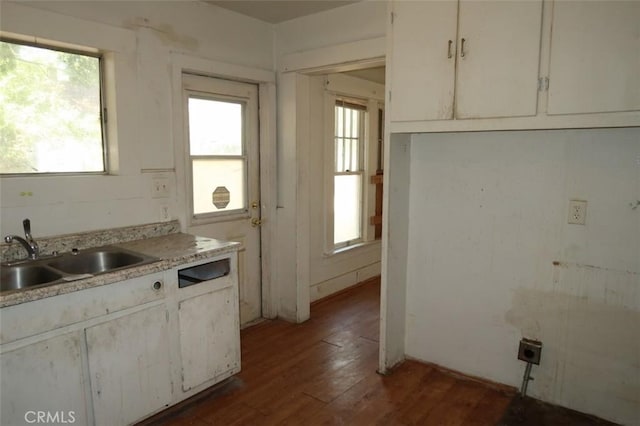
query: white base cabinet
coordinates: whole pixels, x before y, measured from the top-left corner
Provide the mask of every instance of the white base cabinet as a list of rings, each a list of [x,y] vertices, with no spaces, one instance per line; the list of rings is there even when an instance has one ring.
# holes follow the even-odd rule
[[[237,254],[233,252],[185,265],[191,267],[221,259],[227,266],[222,277],[203,281],[185,288],[178,288],[178,273],[181,267],[112,284],[0,309],[3,330],[7,331],[0,336],[0,373],[1,425],[33,424],[39,414],[48,415],[49,423],[115,426],[133,424],[189,397],[240,371],[240,337],[237,268]]]

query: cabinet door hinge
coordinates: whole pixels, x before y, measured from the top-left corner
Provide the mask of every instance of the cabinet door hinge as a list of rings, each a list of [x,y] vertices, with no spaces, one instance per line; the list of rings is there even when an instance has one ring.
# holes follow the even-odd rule
[[[547,77],[540,77],[538,80],[538,91],[547,91],[549,88],[549,78]]]
[[[389,90],[389,102],[391,105],[392,96],[392,92],[393,91]]]
[[[102,120],[105,125],[108,121],[107,109],[108,108],[104,107],[102,113]]]
[[[395,13],[393,12],[391,12],[390,15],[390,21],[392,25],[393,25],[395,17]]]

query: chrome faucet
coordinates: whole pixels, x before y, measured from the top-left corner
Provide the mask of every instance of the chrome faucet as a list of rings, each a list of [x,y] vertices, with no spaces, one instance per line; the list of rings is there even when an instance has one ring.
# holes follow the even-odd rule
[[[39,248],[37,242],[32,238],[31,231],[30,221],[28,218],[23,220],[23,227],[25,235],[25,238],[15,235],[7,235],[4,239],[6,243],[10,243],[14,241],[14,240],[20,243],[24,247],[27,252],[30,259],[37,259],[39,255]]]

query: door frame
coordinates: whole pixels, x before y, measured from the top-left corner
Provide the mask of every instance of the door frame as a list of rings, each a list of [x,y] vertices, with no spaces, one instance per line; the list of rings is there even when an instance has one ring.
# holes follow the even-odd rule
[[[171,56],[172,105],[174,152],[174,168],[176,176],[176,201],[178,206],[187,206],[189,193],[184,146],[185,125],[184,121],[182,76],[186,73],[258,85],[259,157],[260,200],[262,225],[260,229],[262,313],[262,318],[275,318],[278,314],[277,296],[274,286],[276,242],[275,236],[276,230],[277,176],[276,165],[276,75],[273,71],[226,63],[188,55],[172,52]],[[183,233],[187,229],[190,212],[182,208],[178,208],[178,215]]]

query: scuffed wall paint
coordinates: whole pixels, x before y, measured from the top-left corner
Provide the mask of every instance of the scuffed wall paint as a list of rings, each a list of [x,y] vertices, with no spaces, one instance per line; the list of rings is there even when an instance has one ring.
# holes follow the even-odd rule
[[[523,336],[543,341],[542,362],[533,368],[528,395],[623,424],[638,424],[640,409],[640,212],[629,204],[640,196],[640,128],[426,134],[412,136],[407,275],[406,355],[519,388],[525,364],[516,358],[518,342]],[[588,200],[586,225],[567,224],[570,199]]]
[[[585,412],[597,413],[606,412],[611,404],[611,399],[615,399],[619,418],[629,419],[638,414],[640,403],[640,342],[638,327],[640,323],[640,274],[632,271],[618,271],[589,265],[555,262],[553,276],[547,288],[537,289],[518,288],[514,293],[512,307],[505,315],[505,320],[521,331],[523,336],[543,341],[543,361],[540,366],[534,368],[535,388],[534,396]],[[599,396],[604,390],[608,395],[608,399],[603,399]],[[566,385],[573,382],[580,385]]]

